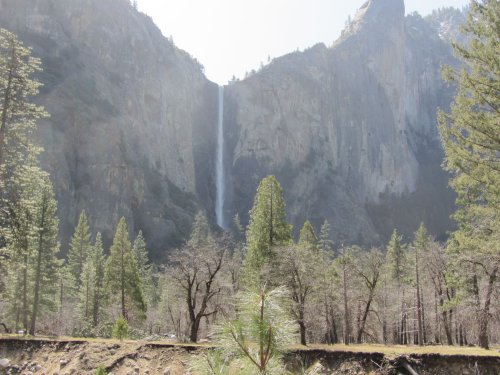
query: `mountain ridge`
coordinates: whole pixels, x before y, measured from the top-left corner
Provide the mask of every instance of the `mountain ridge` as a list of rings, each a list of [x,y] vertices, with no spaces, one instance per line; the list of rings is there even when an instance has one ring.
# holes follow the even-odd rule
[[[442,157],[435,122],[436,107],[447,108],[454,92],[439,81],[439,64],[454,63],[450,48],[421,16],[404,16],[403,0],[370,0],[353,23],[362,31],[349,30],[330,47],[318,44],[304,51],[279,57],[246,79],[226,86],[224,115],[227,186],[225,213],[228,221],[236,212],[246,221],[258,181],[268,173],[276,174],[284,186],[291,222],[298,228],[307,217],[318,227],[326,217],[332,224],[333,237],[337,244],[358,242],[366,245],[383,243],[394,226],[400,226],[405,234],[411,233],[422,219],[442,238],[451,225],[448,215],[453,211],[453,195],[446,187],[447,176],[439,169]],[[101,230],[108,245],[120,216],[126,216],[132,234],[143,229],[153,261],[164,260],[167,249],[179,245],[187,237],[196,210],[204,208],[211,222],[215,223],[215,166],[218,86],[206,78],[199,63],[167,40],[149,17],[138,12],[125,0],[91,0],[85,3],[75,0],[0,0],[0,26],[15,31],[43,62],[44,71],[40,78],[45,85],[38,100],[53,116],[39,125],[44,152],[42,161],[53,177],[60,209],[62,243],[65,248],[81,209],[87,209],[94,231]],[[391,9],[388,15],[379,9]]]

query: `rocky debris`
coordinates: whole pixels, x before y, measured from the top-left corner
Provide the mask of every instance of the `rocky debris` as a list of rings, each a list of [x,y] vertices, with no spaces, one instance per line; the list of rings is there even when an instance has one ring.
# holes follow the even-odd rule
[[[10,362],[9,359],[5,358],[1,358],[0,361],[0,369],[5,369],[9,367],[10,366]]]

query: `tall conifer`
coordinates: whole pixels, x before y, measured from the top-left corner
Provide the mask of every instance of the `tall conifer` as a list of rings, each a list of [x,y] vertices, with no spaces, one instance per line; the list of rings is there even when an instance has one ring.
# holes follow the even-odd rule
[[[107,264],[106,279],[110,290],[116,291],[116,295],[120,308],[121,314],[125,319],[130,320],[129,312],[133,310],[136,312],[138,317],[142,319],[146,310],[146,305],[144,299],[143,292],[136,261],[133,255],[126,222],[122,217],[117,227]]]
[[[263,267],[267,264],[271,263],[275,258],[274,250],[277,245],[287,244],[291,239],[291,225],[286,222],[286,214],[282,188],[276,178],[271,175],[263,179],[260,183],[254,200],[254,204],[250,214],[250,221],[248,226],[246,235],[247,249],[245,263],[245,274],[247,278],[251,275],[258,276]]]

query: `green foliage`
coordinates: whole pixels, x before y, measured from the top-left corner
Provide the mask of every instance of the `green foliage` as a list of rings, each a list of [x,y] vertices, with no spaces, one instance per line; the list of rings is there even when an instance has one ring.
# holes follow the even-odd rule
[[[20,241],[26,241],[28,237],[13,239],[13,238],[29,231],[29,217],[30,207],[25,206],[28,197],[24,190],[29,189],[31,177],[35,178],[40,173],[36,160],[41,150],[35,139],[37,124],[37,120],[48,115],[43,108],[34,104],[31,99],[39,92],[40,83],[32,77],[40,70],[41,61],[31,56],[31,51],[20,42],[15,35],[4,29],[0,29],[0,293],[4,290],[6,280],[8,287],[12,287],[11,279],[16,275],[9,275],[8,266],[16,262],[20,254],[12,248],[12,241],[18,242],[15,248],[19,249]],[[22,247],[27,251],[28,247],[26,243]],[[10,231],[10,239],[6,238]]]
[[[299,245],[309,247],[315,249],[317,249],[318,245],[318,239],[316,235],[313,227],[309,220],[306,220],[303,226],[300,231],[299,241]]]
[[[477,313],[479,345],[488,349],[488,322],[490,318],[490,305],[493,292],[497,283],[500,264],[500,160],[500,66],[498,62],[500,33],[500,3],[496,0],[485,0],[481,2],[471,0],[471,7],[467,22],[462,29],[469,38],[469,43],[465,45],[454,44],[455,53],[467,64],[459,71],[446,67],[443,75],[448,81],[458,83],[458,91],[451,108],[451,113],[439,112],[439,128],[446,155],[445,164],[447,170],[452,173],[451,185],[458,195],[457,203],[459,208],[454,217],[459,222],[459,229],[453,234],[448,246],[448,252],[452,259],[452,273],[454,278],[460,279],[471,287],[462,289],[469,292],[473,299]],[[486,288],[482,294],[479,290],[480,286]],[[481,302],[481,295],[485,296]]]
[[[30,334],[34,335],[36,330],[36,321],[43,307],[47,307],[50,310],[55,310],[54,297],[57,289],[57,271],[61,264],[56,255],[59,251],[58,234],[58,229],[59,221],[56,216],[57,206],[51,182],[47,175],[41,180],[37,182],[38,188],[34,197],[35,201],[35,209],[33,215],[33,236],[35,239],[33,246],[33,282],[33,295],[32,310],[30,328]]]
[[[415,232],[413,244],[412,244],[414,248],[417,248],[420,252],[424,252],[428,251],[430,244],[430,238],[428,234],[427,229],[424,224],[423,222],[422,222],[416,232]]]
[[[107,375],[107,371],[105,366],[104,365],[100,365],[97,369],[96,371],[96,375]]]
[[[471,38],[468,45],[454,45],[456,54],[465,62],[466,66],[458,72],[449,67],[444,70],[445,80],[458,83],[458,91],[449,114],[439,112],[439,127],[446,155],[445,163],[446,169],[452,173],[451,185],[458,194],[457,202],[460,208],[454,216],[460,225],[459,230],[454,235],[455,247],[460,253],[477,254],[495,259],[496,263],[500,262],[500,171],[499,167],[500,157],[500,138],[499,133],[500,109],[500,66],[498,62],[500,31],[500,5],[497,1],[487,0],[483,2],[472,1],[468,20],[462,30]]]
[[[321,227],[319,236],[318,245],[319,249],[326,253],[330,253],[333,252],[333,241],[330,240],[330,226],[329,221],[325,220]]]
[[[11,166],[21,163],[32,152],[35,156],[42,150],[34,144],[34,135],[37,120],[47,116],[43,108],[31,102],[31,98],[38,94],[41,83],[32,77],[40,71],[41,61],[31,56],[31,50],[27,48],[19,41],[15,35],[4,29],[0,29],[0,164],[4,177],[8,177]],[[6,183],[5,179],[0,179],[0,184]],[[7,186],[1,185],[0,191]]]
[[[152,267],[149,261],[147,248],[146,247],[146,243],[141,230],[139,232],[134,242],[133,248],[133,252],[135,256],[135,260],[137,265],[137,268],[143,289],[145,297],[147,301],[147,305],[150,305],[154,300],[156,295],[155,290]]]
[[[84,265],[87,259],[88,254],[91,248],[90,233],[89,225],[86,213],[82,211],[79,217],[79,221],[76,227],[70,243],[70,248],[67,256],[68,266],[76,283],[76,289],[80,288],[83,282],[82,278],[84,269]]]
[[[122,316],[128,319],[129,310],[134,309],[138,318],[143,319],[146,309],[141,282],[137,265],[130,243],[126,221],[122,218],[117,227],[107,264],[106,275],[106,279],[109,290],[115,291],[114,296],[115,300],[117,299],[120,305]]]
[[[247,282],[259,284],[260,274],[264,266],[273,262],[275,258],[274,247],[278,245],[284,245],[290,242],[291,238],[291,225],[286,222],[286,214],[282,188],[274,176],[268,176],[260,182],[254,201],[254,205],[250,213],[250,222],[246,234],[247,249],[245,263],[245,271]]]
[[[129,326],[126,318],[122,316],[120,316],[116,321],[113,327],[112,333],[112,337],[121,340],[127,339],[129,335]]]
[[[105,290],[105,270],[106,258],[104,254],[101,233],[97,233],[95,244],[90,248],[83,266],[83,273],[81,277],[81,283],[79,287],[78,302],[80,313],[80,317],[89,329],[85,330],[86,334],[84,336],[88,335],[93,336],[93,332],[100,322],[104,304],[106,299]]]
[[[50,181],[46,173],[40,170],[36,158],[32,154],[26,164],[16,167],[12,174],[17,185],[16,198],[8,202],[9,210],[11,216],[8,227],[0,227],[1,234],[5,240],[6,246],[5,250],[9,255],[6,272],[3,276],[7,277],[8,285],[6,297],[11,308],[10,313],[11,317],[16,319],[16,326],[20,324],[34,335],[37,319],[41,314],[55,309],[54,297],[57,280],[57,269],[60,265],[56,255],[59,250],[59,245],[57,241],[58,229],[58,221],[55,215],[57,207]]]
[[[406,277],[407,273],[407,260],[406,247],[403,243],[403,236],[398,234],[397,230],[395,228],[387,245],[386,262],[388,267],[389,275],[392,280],[396,281],[398,285],[402,284]]]
[[[191,246],[196,247],[204,245],[213,240],[210,229],[207,219],[205,215],[202,211],[199,211],[196,216],[193,224],[191,234],[188,243]]]
[[[240,217],[238,213],[234,216],[234,217],[232,221],[232,225],[231,227],[232,233],[235,239],[239,242],[244,240],[245,234],[244,227],[242,226]]]
[[[241,374],[281,374],[285,373],[282,357],[288,346],[296,341],[296,333],[293,322],[288,315],[289,292],[283,286],[269,291],[263,290],[241,292],[237,297],[238,318],[215,328],[215,339],[220,348],[220,352],[212,353],[206,357],[204,369],[203,362],[198,364],[198,371],[203,374],[215,374],[214,368],[221,369],[223,374],[228,372],[228,368],[234,368]]]
[[[199,375],[227,375],[231,374],[231,362],[232,358],[227,358],[223,350],[217,349],[212,349],[198,355],[192,357],[189,364],[189,368],[192,373]]]

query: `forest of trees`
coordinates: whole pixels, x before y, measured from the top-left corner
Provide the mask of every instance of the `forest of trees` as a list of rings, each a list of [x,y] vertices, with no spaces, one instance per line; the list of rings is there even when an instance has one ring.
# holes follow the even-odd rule
[[[92,219],[82,212],[70,243],[67,258],[59,258],[57,206],[49,175],[41,168],[38,157],[42,150],[37,140],[37,120],[47,116],[44,109],[32,103],[41,85],[35,78],[41,63],[11,32],[0,30],[0,326],[4,331],[91,337],[109,337],[119,330],[134,338],[175,336],[177,340],[194,342],[212,338],[213,332],[222,322],[237,322],[253,297],[262,311],[255,318],[265,329],[261,336],[272,339],[273,325],[264,325],[264,305],[274,314],[287,314],[299,343],[354,343],[478,345],[486,349],[493,343],[500,343],[500,303],[498,283],[498,268],[500,264],[500,174],[498,28],[500,9],[498,0],[472,4],[470,18],[464,30],[470,34],[470,46],[454,46],[468,67],[460,71],[445,69],[446,79],[457,82],[459,89],[450,113],[439,112],[439,126],[446,154],[445,164],[452,176],[451,183],[458,195],[456,218],[458,228],[445,244],[436,241],[422,222],[411,238],[404,238],[395,229],[387,245],[370,249],[332,243],[330,225],[326,221],[318,228],[306,220],[295,240],[292,226],[288,223],[282,187],[274,176],[268,176],[259,183],[247,229],[243,228],[237,215],[228,234],[212,229],[202,211],[195,216],[190,237],[182,247],[170,251],[166,265],[154,265],[149,262],[146,241],[141,232],[132,238],[124,217],[118,222],[111,248],[104,248],[100,233],[91,231]],[[245,353],[244,326],[233,323],[227,330]],[[247,356],[256,367],[264,366],[268,360],[262,345],[261,363]],[[283,324],[283,337],[292,342],[294,337],[287,324]],[[280,305],[266,302],[279,295]]]

